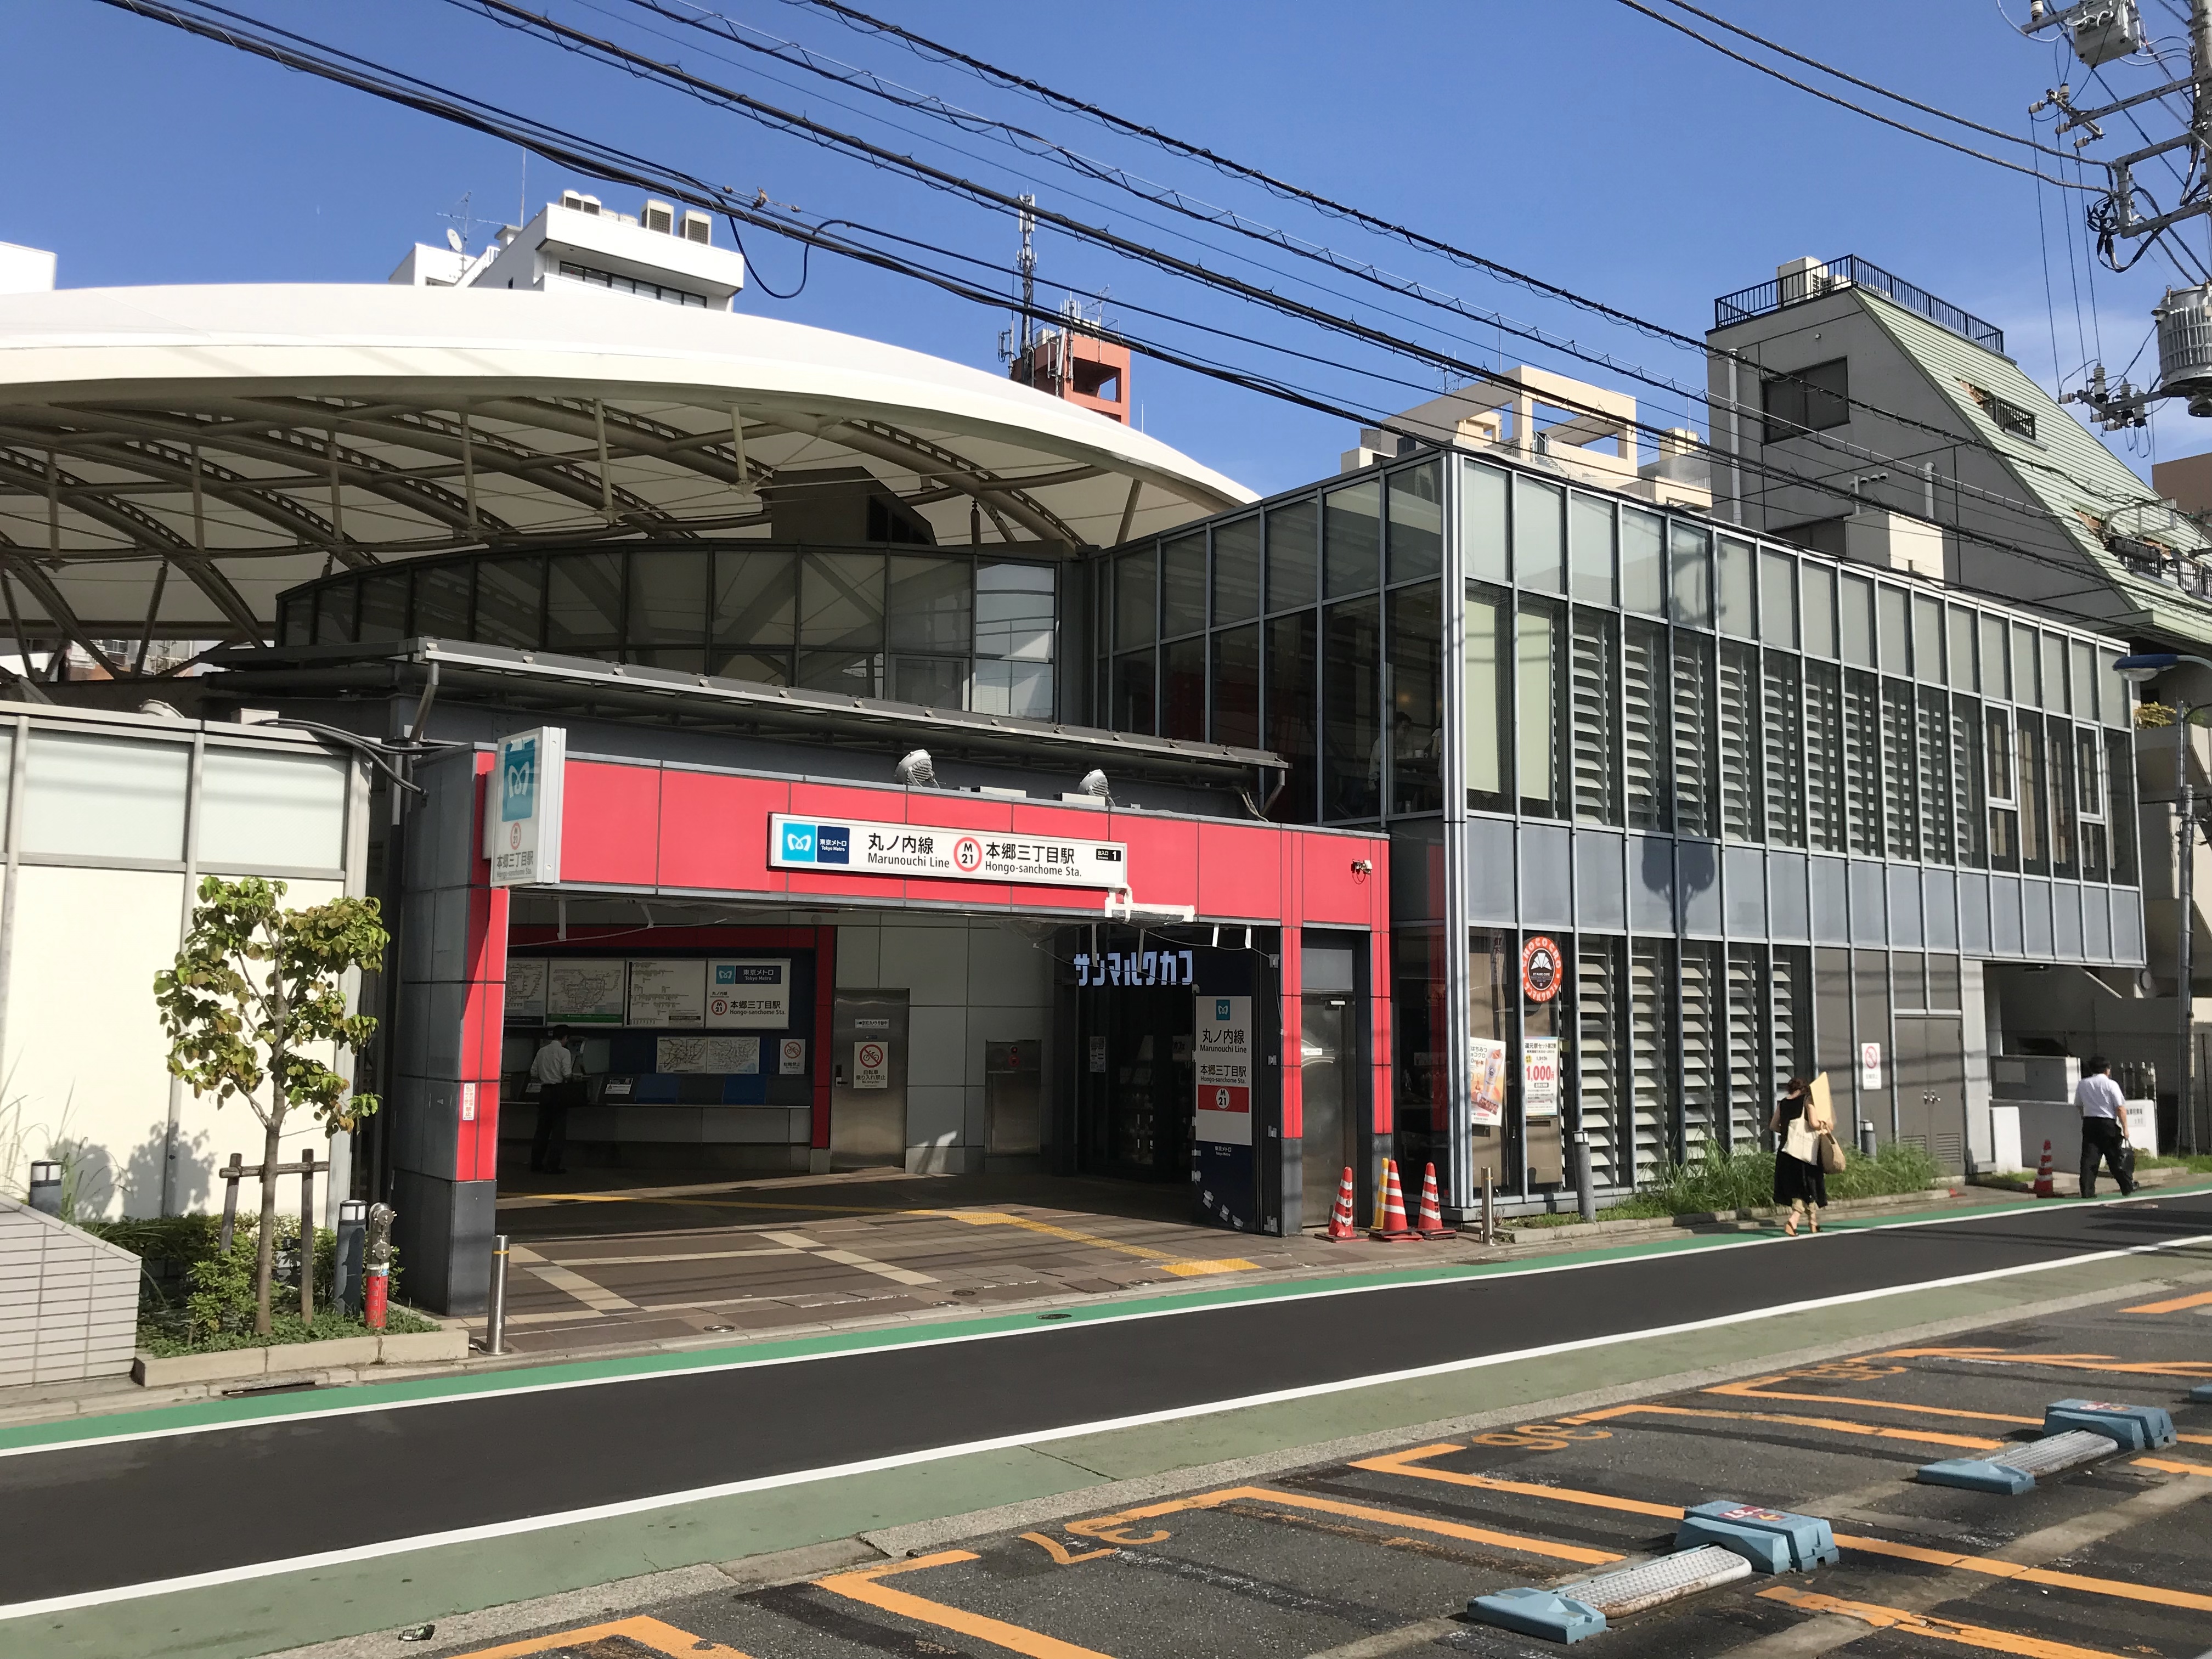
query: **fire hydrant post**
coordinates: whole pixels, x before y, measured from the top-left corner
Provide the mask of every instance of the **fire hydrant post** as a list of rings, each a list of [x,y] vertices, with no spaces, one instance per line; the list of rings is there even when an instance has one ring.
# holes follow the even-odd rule
[[[364,1267],[364,1322],[371,1329],[382,1330],[386,1323],[391,1254],[390,1231],[396,1214],[391,1206],[380,1203],[371,1206],[368,1216],[368,1233]]]

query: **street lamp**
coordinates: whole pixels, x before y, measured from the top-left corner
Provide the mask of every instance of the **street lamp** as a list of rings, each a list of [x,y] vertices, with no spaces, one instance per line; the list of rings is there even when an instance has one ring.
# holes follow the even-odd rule
[[[2177,1083],[2177,1151],[2195,1152],[2197,1137],[2193,1112],[2193,882],[2195,810],[2193,787],[2188,775],[2188,728],[2193,710],[2186,699],[2176,699],[2178,812],[2177,837],[2179,1063]],[[2212,672],[2212,661],[2200,656],[2173,653],[2144,653],[2122,657],[2114,663],[2116,672],[2139,686],[2185,663]]]

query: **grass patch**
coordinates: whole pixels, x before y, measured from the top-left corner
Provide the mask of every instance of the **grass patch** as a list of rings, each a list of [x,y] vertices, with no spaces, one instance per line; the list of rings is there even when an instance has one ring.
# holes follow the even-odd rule
[[[2136,1163],[2139,1169],[2182,1169],[2197,1174],[2212,1175],[2212,1155],[2166,1156],[2139,1157]]]
[[[1765,1152],[1732,1152],[1709,1146],[1694,1164],[1668,1165],[1647,1188],[1598,1211],[1599,1220],[1652,1219],[1770,1206],[1774,1203],[1774,1153]],[[1826,1179],[1831,1201],[1918,1192],[1941,1182],[1943,1174],[1930,1155],[1917,1146],[1893,1142],[1884,1145],[1872,1159],[1849,1153],[1845,1170]],[[1508,1224],[1516,1230],[1571,1224],[1580,1219],[1576,1213],[1559,1213],[1511,1219]]]

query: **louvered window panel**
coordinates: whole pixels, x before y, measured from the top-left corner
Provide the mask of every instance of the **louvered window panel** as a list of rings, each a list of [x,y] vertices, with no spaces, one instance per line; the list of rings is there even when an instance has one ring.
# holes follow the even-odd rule
[[[1711,836],[1717,834],[1713,644],[1709,639],[1678,632],[1673,658],[1674,803],[1678,834]]]
[[[1764,757],[1760,736],[1760,690],[1757,650],[1751,646],[1729,643],[1720,647],[1717,720],[1719,744],[1718,785],[1723,835],[1733,840],[1757,841],[1763,837],[1763,793],[1759,779]]]
[[[1929,862],[1954,863],[1951,762],[1947,696],[1941,691],[1923,687],[1919,693],[1916,742],[1917,793],[1921,857]]]
[[[1583,1127],[1589,1141],[1594,1184],[1600,1186],[1626,1184],[1631,1177],[1621,1167],[1622,1043],[1622,941],[1583,935],[1578,951],[1576,986],[1578,1036],[1577,1058]]]
[[[1954,825],[1952,841],[1956,862],[1970,868],[1985,867],[1988,857],[1981,766],[1984,739],[1979,704],[1955,696],[1952,700],[1948,728]]]
[[[1639,1186],[1655,1179],[1671,1157],[1675,1059],[1674,998],[1674,943],[1668,939],[1638,939],[1630,943],[1630,1030],[1632,1052],[1633,1178]]]
[[[1686,941],[1680,947],[1680,1036],[1683,1158],[1695,1164],[1707,1142],[1718,1140],[1723,1133],[1721,1100],[1723,1083],[1723,1032],[1721,946],[1716,943]]]
[[[1835,665],[1809,661],[1805,666],[1804,703],[1804,738],[1808,843],[1814,849],[1842,852],[1846,840],[1843,776],[1844,738],[1840,672]]]
[[[1571,696],[1574,815],[1577,821],[1617,826],[1621,823],[1620,697],[1620,657],[1615,618],[1608,613],[1577,608],[1573,616]]]
[[[1800,659],[1771,650],[1765,653],[1763,673],[1764,691],[1761,735],[1764,760],[1762,771],[1766,838],[1779,846],[1802,847],[1805,842],[1804,810],[1805,753]]]
[[[1668,643],[1664,629],[1631,622],[1625,628],[1623,653],[1625,760],[1624,764],[1625,803],[1630,828],[1664,830],[1671,826],[1671,804],[1668,754],[1669,740]]]
[[[1768,1116],[1768,1078],[1775,1047],[1767,1025],[1768,978],[1766,952],[1758,946],[1731,945],[1728,954],[1728,1114],[1729,1148],[1739,1152],[1756,1148]]]
[[[1809,1075],[1814,1069],[1811,1022],[1810,951],[1805,946],[1775,946],[1771,949],[1768,986],[1771,1026],[1765,1050],[1765,1087],[1758,1122],[1758,1146],[1771,1148],[1774,1139],[1767,1127],[1773,1103],[1780,1098],[1792,1075]]]
[[[1843,675],[1842,780],[1846,822],[1846,845],[1852,853],[1879,855],[1882,849],[1880,805],[1881,787],[1879,731],[1880,703],[1878,683],[1871,674],[1848,671]]]
[[[1887,679],[1881,688],[1882,735],[1881,793],[1885,843],[1890,856],[1915,860],[1920,856],[1915,735],[1917,716],[1914,689],[1909,683]]]

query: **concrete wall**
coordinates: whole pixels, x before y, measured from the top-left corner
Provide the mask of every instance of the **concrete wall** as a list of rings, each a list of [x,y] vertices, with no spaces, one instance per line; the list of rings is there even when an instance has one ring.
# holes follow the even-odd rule
[[[836,978],[839,988],[908,990],[909,1012],[906,1163],[909,1170],[965,1172],[981,1170],[986,1144],[984,1059],[986,1042],[1018,1041],[1045,1044],[1040,1074],[1048,1087],[1054,1073],[1051,1052],[1051,965],[1044,947],[1034,945],[1012,924],[988,918],[918,913],[839,926]]]

